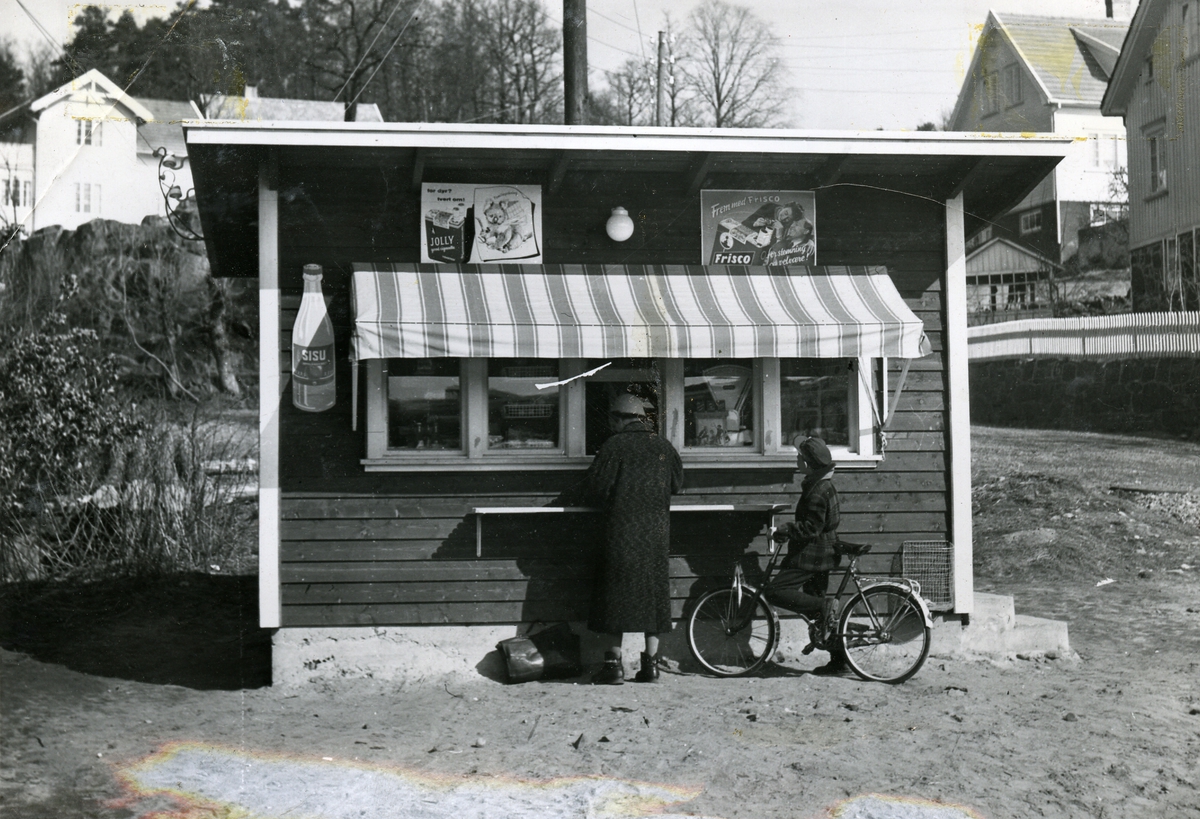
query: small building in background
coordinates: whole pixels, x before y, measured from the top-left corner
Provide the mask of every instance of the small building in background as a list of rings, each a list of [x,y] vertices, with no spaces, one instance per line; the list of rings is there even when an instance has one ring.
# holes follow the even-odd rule
[[[1200,310],[1200,267],[1197,263],[1197,247],[1200,243],[1200,0],[1141,0],[1101,105],[1107,117],[1122,117],[1130,137],[1128,183],[1132,299],[1135,311]]]
[[[96,218],[134,224],[149,216],[165,216],[174,199],[186,199],[192,192],[192,174],[182,127],[183,121],[209,119],[229,121],[298,121],[339,122],[345,118],[345,103],[258,97],[256,86],[246,86],[243,95],[214,95],[201,98],[200,103],[133,97],[95,68],[30,103],[24,115],[29,120],[21,141],[0,143],[0,227],[11,225],[26,233],[57,224],[70,231]],[[381,122],[382,118],[376,104],[355,104],[356,121]],[[162,167],[159,161],[165,152],[175,159]]]
[[[996,321],[1050,316],[1054,297],[1055,273],[1061,270],[1061,265],[1029,248],[1005,238],[993,238],[970,249],[966,259],[966,289],[968,320],[969,324],[982,324]]]
[[[1119,118],[1101,113],[1100,103],[1129,24],[1111,19],[1080,19],[1010,14],[990,11],[951,116],[950,130],[976,132],[1049,132],[1077,140],[1062,163],[1024,195],[1016,207],[981,228],[968,241],[978,247],[993,239],[1006,239],[1028,247],[1031,253],[1062,263],[1072,259],[1080,249],[1080,232],[1122,219],[1126,200],[1115,175],[1126,167],[1125,127]]]

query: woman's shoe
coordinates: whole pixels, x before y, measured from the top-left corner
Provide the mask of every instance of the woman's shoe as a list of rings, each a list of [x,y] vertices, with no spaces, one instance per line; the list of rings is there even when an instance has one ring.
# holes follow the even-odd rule
[[[624,681],[624,672],[621,660],[618,658],[606,658],[601,669],[594,674],[591,679],[591,684],[596,685],[621,685]]]
[[[655,682],[659,679],[658,657],[641,652],[641,665],[640,669],[635,676],[635,681],[640,683]]]

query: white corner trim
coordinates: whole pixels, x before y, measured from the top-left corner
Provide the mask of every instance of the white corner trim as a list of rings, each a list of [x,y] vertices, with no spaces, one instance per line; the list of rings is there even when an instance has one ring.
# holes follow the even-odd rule
[[[946,322],[945,333],[945,346],[947,358],[947,393],[950,475],[949,495],[950,517],[950,539],[954,546],[953,588],[955,612],[970,613],[974,610],[970,442],[969,375],[966,293],[965,219],[963,209],[963,198],[961,193],[945,204],[946,251],[947,267],[944,293]]]
[[[281,624],[280,556],[280,486],[279,463],[280,441],[281,370],[279,350],[280,330],[280,293],[278,279],[278,192],[269,188],[266,167],[260,169],[258,193],[259,289],[260,451],[259,480],[259,623],[261,628],[278,628]]]

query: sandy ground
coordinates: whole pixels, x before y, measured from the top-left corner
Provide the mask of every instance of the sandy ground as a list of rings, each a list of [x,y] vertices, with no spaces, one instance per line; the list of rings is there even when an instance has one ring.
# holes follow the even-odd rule
[[[0,657],[0,815],[23,818],[118,817],[406,817],[429,819],[670,816],[911,819],[1054,817],[1200,817],[1200,570],[1179,569],[1178,552],[1155,544],[1195,538],[1196,530],[1147,513],[1140,534],[1109,535],[1143,553],[1133,562],[1079,570],[1040,584],[1038,571],[979,578],[979,589],[1015,595],[1018,612],[1068,620],[1076,659],[932,660],[910,681],[894,688],[847,677],[821,679],[784,665],[756,679],[729,680],[671,674],[657,684],[593,687],[569,681],[507,686],[484,679],[433,680],[400,688],[361,681],[290,693],[265,687],[265,641],[253,627],[253,579],[187,578],[152,591],[124,588],[121,616],[96,617],[97,601],[79,597],[58,621],[44,614],[7,618]],[[1114,526],[1121,510],[1095,507],[1096,525]],[[984,512],[979,524],[986,537],[1002,537]],[[1160,552],[1162,565],[1151,571],[1137,567]]]

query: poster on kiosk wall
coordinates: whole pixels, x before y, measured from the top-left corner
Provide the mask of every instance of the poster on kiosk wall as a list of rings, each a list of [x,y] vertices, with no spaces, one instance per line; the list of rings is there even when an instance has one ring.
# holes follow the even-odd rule
[[[816,264],[815,195],[812,191],[701,190],[703,265],[779,266]]]
[[[422,223],[421,236],[421,261],[427,263],[473,264],[490,263],[506,263],[539,264],[542,260],[541,187],[534,185],[488,185],[423,183],[421,201]]]

